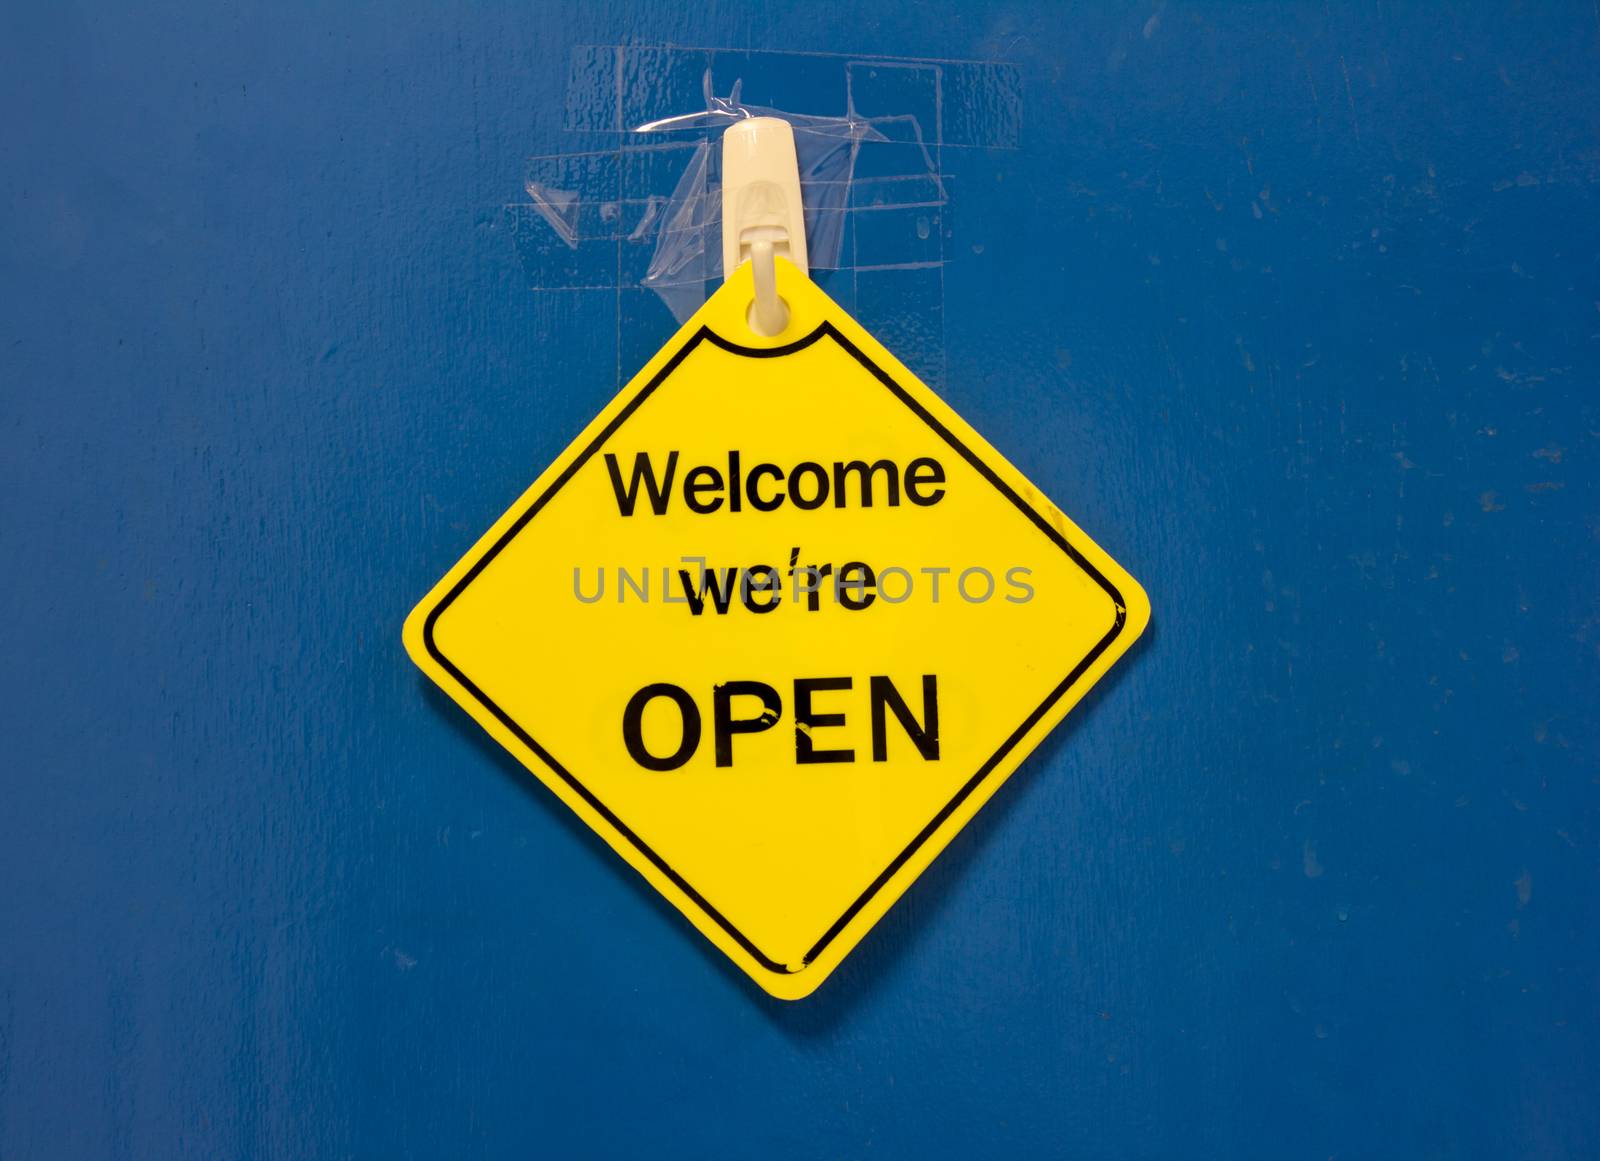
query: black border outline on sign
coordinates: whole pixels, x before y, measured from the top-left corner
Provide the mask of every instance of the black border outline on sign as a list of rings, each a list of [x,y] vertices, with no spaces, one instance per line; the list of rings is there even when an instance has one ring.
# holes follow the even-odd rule
[[[962,804],[1035,725],[1113,643],[1126,626],[1127,610],[1123,595],[1065,536],[1024,500],[971,449],[829,322],[824,320],[813,332],[790,344],[766,348],[740,346],[703,327],[682,346],[447,592],[426,618],[421,633],[428,654],[535,755],[687,897],[767,970],[778,974],[795,975],[809,966],[886,884]],[[433,638],[438,618],[482,571],[703,340],[740,356],[763,358],[784,356],[808,347],[826,336],[831,338],[928,425],[1013,504],[1110,596],[1117,612],[1112,627],[936,815],[889,864],[805,955],[798,967],[790,967],[766,955],[443,654]]]

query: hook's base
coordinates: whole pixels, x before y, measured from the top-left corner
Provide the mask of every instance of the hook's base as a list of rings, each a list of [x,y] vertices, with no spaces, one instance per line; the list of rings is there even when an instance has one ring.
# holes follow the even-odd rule
[[[770,338],[781,333],[788,324],[788,309],[776,291],[775,255],[781,254],[803,273],[808,271],[804,220],[794,135],[789,123],[775,118],[753,118],[737,122],[725,132],[722,144],[723,156],[722,223],[725,278],[747,260],[752,263],[755,295],[749,325],[759,335]]]

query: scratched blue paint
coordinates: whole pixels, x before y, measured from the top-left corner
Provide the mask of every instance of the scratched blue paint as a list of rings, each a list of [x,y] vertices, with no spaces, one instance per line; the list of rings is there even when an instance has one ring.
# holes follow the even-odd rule
[[[0,1157],[888,1157],[1573,1158],[1600,1155],[1600,913],[1597,844],[1600,29],[1590,6],[1095,6],[856,3],[628,6],[593,1],[538,6],[8,5],[0,19],[0,424],[0,643]],[[568,74],[581,47],[670,45],[822,52],[1012,63],[1013,72],[951,74],[952,145],[1001,128],[1017,147],[947,150],[941,265],[914,292],[848,279],[863,321],[938,369],[949,399],[1147,584],[1157,614],[1150,635],[809,1003],[766,1001],[418,677],[399,649],[401,615],[615,389],[618,291],[534,293],[505,226],[527,156],[564,152],[610,124]],[[834,75],[811,59],[759,86],[801,96]],[[667,331],[671,316],[639,305],[629,325]]]

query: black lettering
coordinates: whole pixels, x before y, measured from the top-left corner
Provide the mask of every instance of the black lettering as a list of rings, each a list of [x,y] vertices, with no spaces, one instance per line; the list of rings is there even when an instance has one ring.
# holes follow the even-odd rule
[[[795,466],[790,473],[788,480],[789,499],[798,509],[813,510],[819,507],[826,501],[829,491],[829,483],[827,474],[820,464],[810,461],[805,461]],[[816,482],[816,495],[809,500],[800,495],[800,480],[803,475],[811,475]]]
[[[920,506],[931,506],[943,498],[945,491],[942,486],[924,495],[920,490],[924,484],[935,485],[943,485],[946,479],[944,470],[940,462],[928,457],[921,457],[912,461],[907,468],[905,478],[906,497],[914,504]]]
[[[758,565],[745,570],[742,586],[742,601],[749,611],[756,614],[763,614],[773,611],[778,605],[781,599],[781,584],[777,570],[770,565]],[[770,594],[766,601],[760,602],[754,599],[757,593]]]
[[[872,476],[881,470],[885,476],[888,506],[898,506],[900,499],[900,489],[897,465],[893,461],[881,459],[869,465],[863,461],[838,462],[834,464],[833,477],[834,505],[843,508],[846,504],[846,490],[845,483],[847,473],[855,473],[859,481],[859,498],[862,506],[871,506],[873,502]]]
[[[872,589],[876,586],[876,577],[870,566],[860,561],[851,561],[840,566],[835,579],[836,598],[843,607],[856,611],[864,610],[873,603],[877,595]]]
[[[794,683],[794,708],[796,723],[796,764],[818,764],[852,762],[856,759],[854,749],[815,749],[812,731],[818,728],[844,725],[846,721],[845,713],[813,713],[811,696],[813,692],[852,689],[853,681],[848,677],[796,679]]]
[[[629,701],[623,714],[623,739],[630,756],[643,768],[658,771],[669,771],[683,766],[695,752],[701,736],[702,724],[698,708],[688,693],[678,686],[667,683],[655,683],[640,689]],[[681,738],[677,750],[665,757],[656,757],[645,748],[642,735],[642,718],[646,706],[656,697],[667,697],[678,707],[682,724]]]
[[[659,516],[666,513],[679,453],[675,450],[669,453],[665,477],[658,484],[649,455],[643,451],[636,454],[631,478],[625,489],[616,455],[607,452],[604,456],[621,515],[626,517],[633,515],[641,479],[648,494],[650,505],[655,514]]]
[[[822,581],[833,574],[834,567],[830,562],[817,568],[809,570],[813,586],[806,591],[806,595],[808,611],[815,612],[819,610],[822,590]]]
[[[918,722],[893,682],[886,676],[870,677],[871,721],[873,760],[877,762],[887,761],[886,717],[885,707],[892,711],[914,745],[925,760],[933,761],[939,759],[939,730],[936,675],[924,675],[922,679],[924,722]]]
[[[686,474],[684,482],[684,497],[686,505],[693,511],[700,514],[707,514],[715,511],[723,505],[722,495],[716,495],[712,501],[704,501],[699,498],[702,492],[720,493],[724,485],[721,474],[709,466],[697,466]]]
[[[714,570],[703,569],[700,590],[696,593],[689,571],[680,569],[678,573],[686,599],[691,607],[691,615],[698,616],[703,613],[705,594],[709,591],[716,611],[719,615],[727,613],[735,587],[736,569],[723,569],[720,583]]]
[[[693,513],[704,515],[722,511],[739,514],[747,504],[755,511],[771,512],[790,502],[803,511],[817,510],[830,502],[838,509],[855,504],[867,509],[877,504],[898,507],[903,493],[914,505],[929,506],[944,498],[946,477],[943,465],[931,456],[911,460],[903,475],[894,459],[833,461],[831,465],[806,460],[787,470],[774,463],[762,462],[743,473],[741,451],[728,451],[725,474],[721,467],[705,464],[690,466],[680,478],[677,473],[680,451],[667,452],[664,472],[658,476],[651,452],[636,452],[627,479],[617,454],[604,453],[608,474],[622,516],[633,516],[642,496],[656,515],[667,515],[675,480],[681,479],[684,504]],[[763,494],[762,481],[770,482],[770,494]]]
[[[715,763],[718,768],[732,766],[732,735],[763,732],[773,727],[781,713],[781,703],[775,689],[765,683],[753,681],[732,681],[713,686]],[[754,696],[762,702],[763,710],[757,717],[736,719],[731,715],[731,702],[735,696]]]
[[[765,512],[773,511],[783,503],[783,492],[778,492],[769,500],[764,500],[759,493],[759,481],[761,477],[767,476],[776,481],[782,480],[783,474],[775,464],[761,463],[753,467],[748,475],[747,488],[749,501],[752,508]]]

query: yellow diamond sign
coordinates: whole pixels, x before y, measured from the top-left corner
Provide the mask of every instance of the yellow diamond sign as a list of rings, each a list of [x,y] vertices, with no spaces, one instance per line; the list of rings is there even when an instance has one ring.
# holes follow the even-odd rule
[[[438,584],[406,621],[405,644],[418,665],[770,994],[792,1000],[810,993],[1145,627],[1149,607],[1139,586],[959,417],[799,271],[779,260],[778,287],[791,315],[784,333],[763,339],[749,327],[750,265],[742,266]]]

